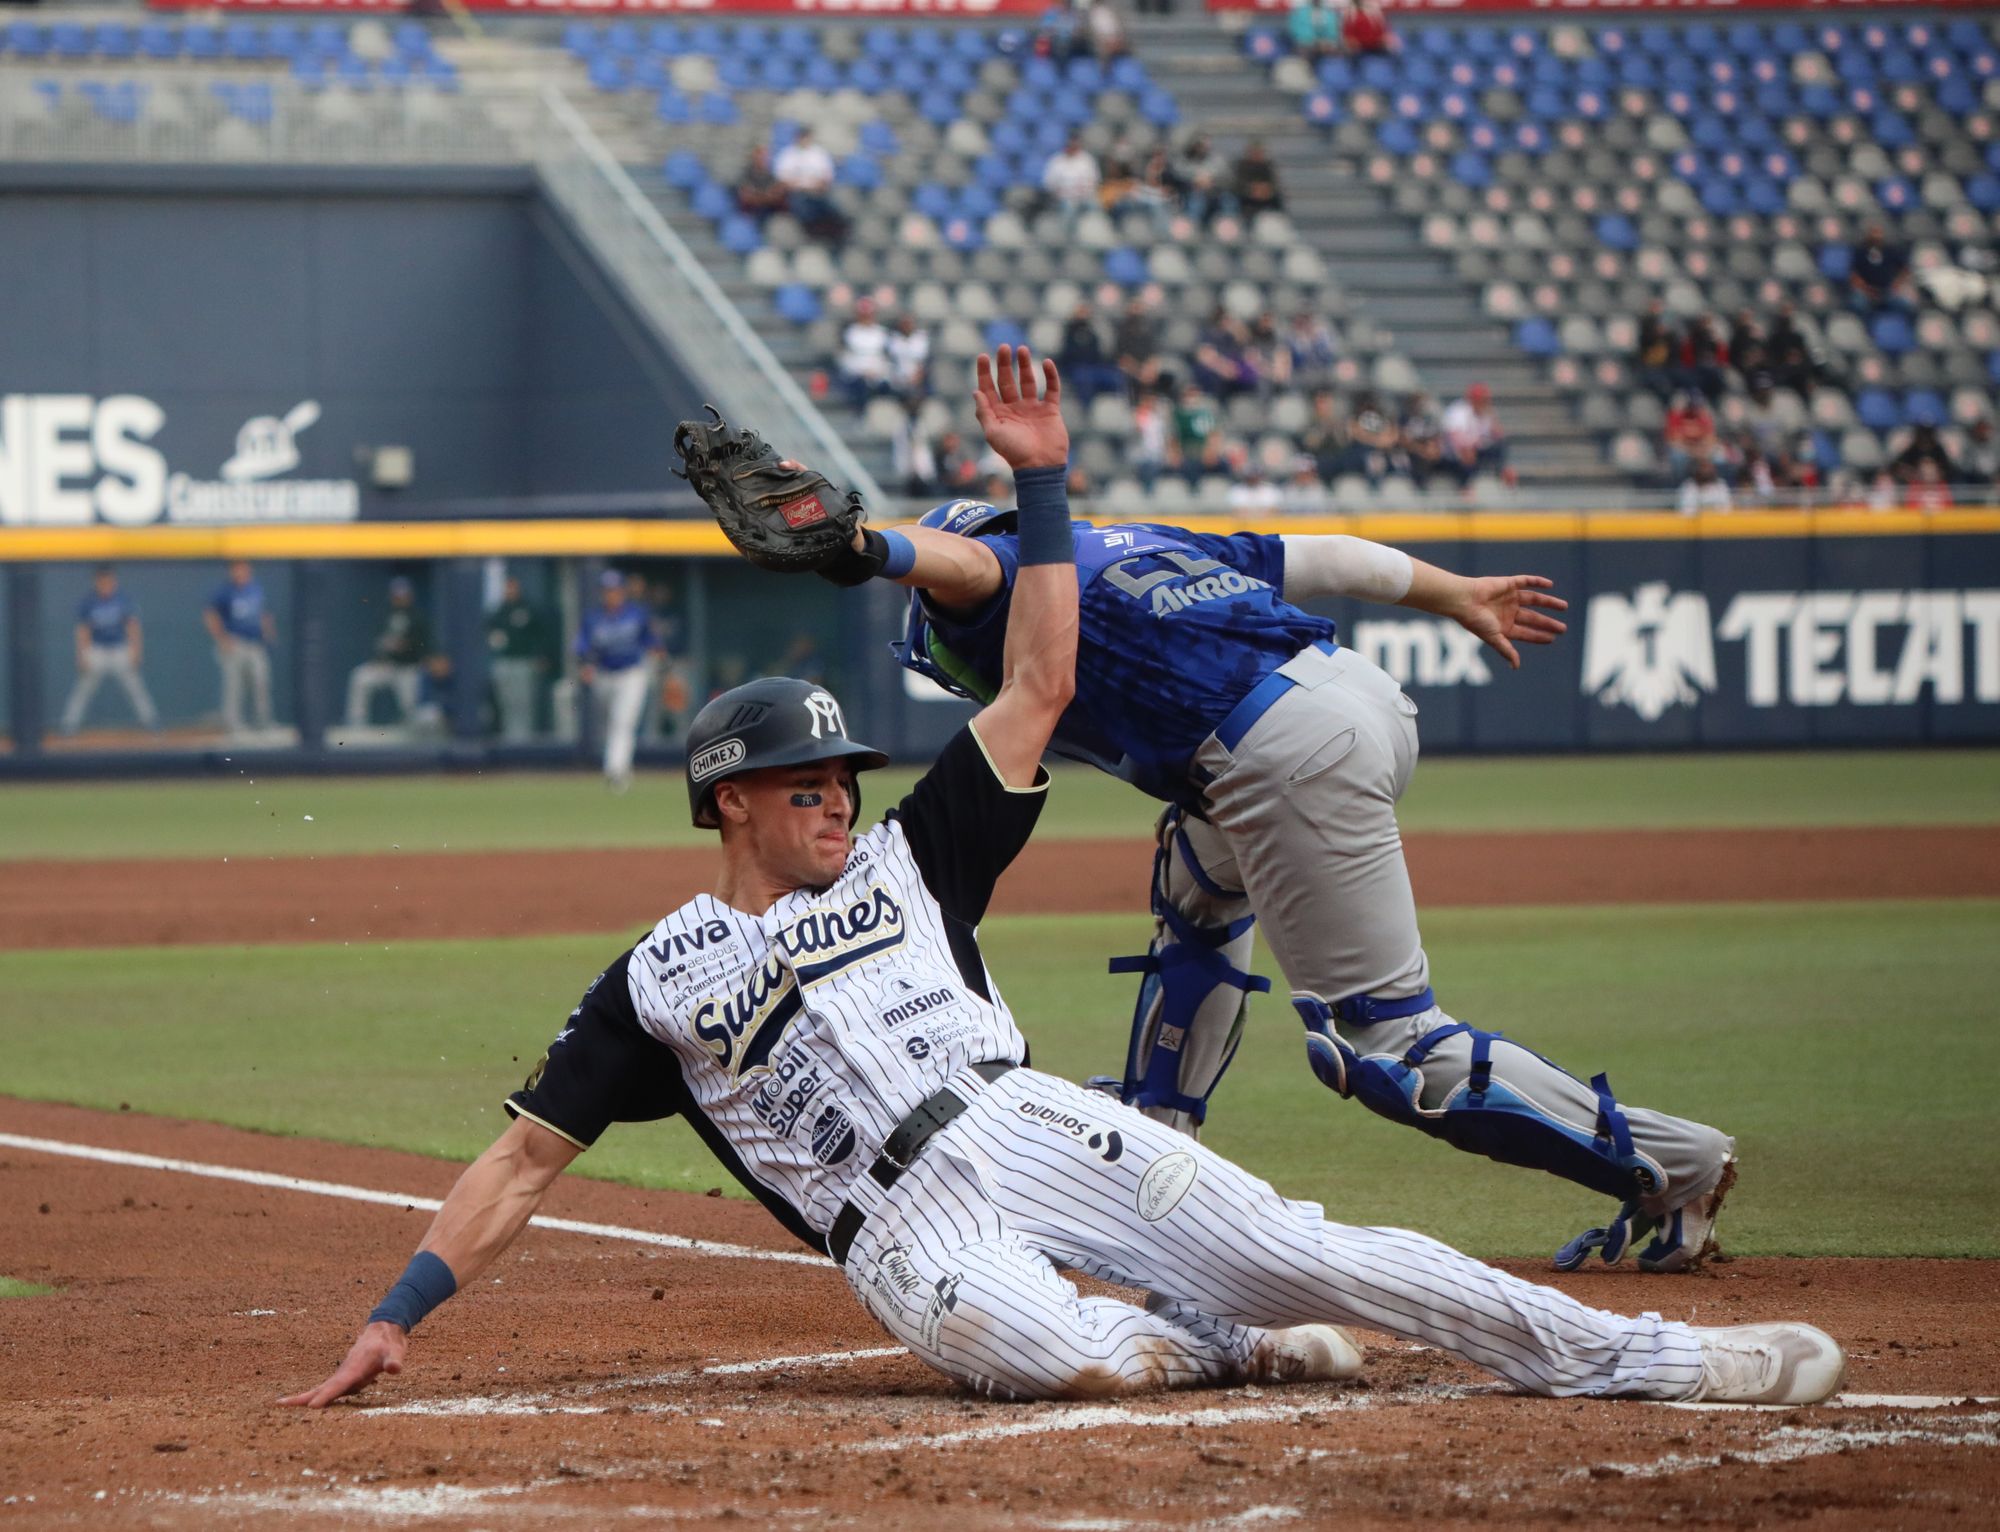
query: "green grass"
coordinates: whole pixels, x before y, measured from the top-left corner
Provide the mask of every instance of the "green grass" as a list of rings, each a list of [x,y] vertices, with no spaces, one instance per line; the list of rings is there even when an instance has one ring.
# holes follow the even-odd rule
[[[49,1296],[56,1292],[55,1288],[19,1279],[0,1276],[0,1300],[12,1298],[27,1298]]]
[[[627,797],[609,795],[593,775],[509,773],[381,778],[268,778],[249,768],[228,781],[16,785],[0,790],[0,859],[296,855],[368,852],[695,845],[709,842],[686,824],[685,792],[676,773],[647,773]],[[1423,764],[1401,809],[1405,828],[1477,830],[2000,823],[2000,750],[1432,760]],[[1062,769],[1041,832],[1058,837],[1148,834],[1157,805],[1098,772]],[[904,792],[914,773],[902,767],[866,779],[866,802],[876,810]]]
[[[1726,1230],[1739,1253],[2000,1256],[1991,1189],[2000,1179],[2000,1043],[1992,997],[2000,988],[1999,902],[1451,911],[1426,922],[1439,985],[1455,1015],[1504,1030],[1586,1074],[1605,1068],[1625,1099],[1698,1116],[1738,1134],[1745,1167]],[[461,943],[0,953],[0,1047],[7,1092],[465,1158],[500,1129],[499,1099],[519,1082],[619,937]],[[1210,1143],[1345,1222],[1410,1224],[1485,1254],[1540,1255],[1609,1211],[1605,1201],[1547,1177],[1479,1162],[1331,1096],[1310,1078],[1290,1011],[1263,999],[1207,1134]],[[1102,972],[1105,953],[1135,950],[1144,929],[1129,916],[996,919],[986,929],[987,954],[1044,1067],[1079,1078],[1122,1059],[1131,988]],[[687,1130],[671,1125],[620,1127],[579,1164],[586,1173],[651,1186],[704,1189],[725,1180]]]

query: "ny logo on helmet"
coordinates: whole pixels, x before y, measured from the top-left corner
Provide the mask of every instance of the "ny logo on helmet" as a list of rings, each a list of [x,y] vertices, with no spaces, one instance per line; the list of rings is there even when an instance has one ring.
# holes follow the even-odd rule
[[[1639,586],[1630,597],[1610,593],[1592,596],[1587,611],[1581,688],[1607,706],[1626,704],[1647,722],[1657,721],[1671,706],[1695,704],[1703,691],[1713,691],[1717,684],[1710,610],[1706,597],[1698,592],[1674,593],[1664,581]]]
[[[803,701],[811,720],[813,738],[819,739],[827,737],[846,738],[843,714],[838,703],[827,691],[819,690],[809,694]]]

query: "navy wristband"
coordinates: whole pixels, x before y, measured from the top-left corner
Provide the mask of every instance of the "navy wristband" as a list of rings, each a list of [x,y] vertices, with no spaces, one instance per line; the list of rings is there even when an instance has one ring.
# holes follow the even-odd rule
[[[391,1322],[408,1331],[458,1290],[456,1278],[444,1261],[430,1251],[420,1251],[409,1263],[403,1275],[370,1313],[368,1323]]]
[[[1063,465],[1019,469],[1016,474],[1019,542],[1019,560],[1022,565],[1074,562],[1075,552],[1066,492],[1067,468]]]

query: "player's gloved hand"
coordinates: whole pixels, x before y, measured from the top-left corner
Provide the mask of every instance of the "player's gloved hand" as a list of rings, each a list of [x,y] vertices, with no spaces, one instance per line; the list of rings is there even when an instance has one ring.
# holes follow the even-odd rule
[[[711,404],[712,421],[683,421],[673,439],[684,466],[679,472],[707,504],[729,541],[754,565],[777,573],[815,571],[847,550],[864,513],[857,493],[839,494],[820,472],[781,456],[755,432],[730,426]]]
[[[338,1368],[317,1387],[280,1399],[280,1405],[321,1408],[339,1399],[359,1392],[379,1376],[399,1374],[403,1369],[409,1334],[401,1326],[384,1321],[375,1321],[364,1326]]]
[[[1505,657],[1512,669],[1521,666],[1515,643],[1549,644],[1566,631],[1566,624],[1549,613],[1567,610],[1567,601],[1547,593],[1555,583],[1546,577],[1531,575],[1465,578],[1448,615]]]

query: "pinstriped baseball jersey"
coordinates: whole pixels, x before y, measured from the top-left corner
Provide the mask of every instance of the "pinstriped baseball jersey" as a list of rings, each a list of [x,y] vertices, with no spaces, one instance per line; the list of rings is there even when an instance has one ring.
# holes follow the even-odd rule
[[[973,935],[998,876],[1019,850],[1038,816],[1045,788],[1011,791],[999,779],[970,727],[952,742],[906,800],[855,843],[840,878],[825,889],[794,891],[760,915],[737,910],[704,893],[672,913],[596,981],[528,1085],[508,1107],[586,1146],[611,1122],[683,1114],[742,1183],[800,1237],[820,1246],[848,1191],[896,1124],[965,1065],[984,1060],[1022,1060],[1027,1047],[981,958]]]

